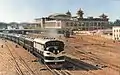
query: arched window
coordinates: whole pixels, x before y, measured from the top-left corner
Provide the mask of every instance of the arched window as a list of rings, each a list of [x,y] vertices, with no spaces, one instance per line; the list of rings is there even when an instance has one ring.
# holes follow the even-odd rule
[[[74,26],[77,26],[77,23],[75,23]]]
[[[71,21],[71,26],[73,26],[73,23]]]
[[[102,25],[100,24],[102,23],[98,22],[98,26]]]
[[[66,26],[69,26],[69,24],[70,23],[66,22]]]

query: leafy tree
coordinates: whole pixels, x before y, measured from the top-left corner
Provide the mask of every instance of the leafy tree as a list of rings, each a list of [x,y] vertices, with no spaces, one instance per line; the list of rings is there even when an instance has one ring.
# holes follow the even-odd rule
[[[0,22],[0,29],[6,29],[8,24],[3,22]]]
[[[120,20],[118,19],[117,18],[115,22],[114,20],[114,26],[120,26]]]

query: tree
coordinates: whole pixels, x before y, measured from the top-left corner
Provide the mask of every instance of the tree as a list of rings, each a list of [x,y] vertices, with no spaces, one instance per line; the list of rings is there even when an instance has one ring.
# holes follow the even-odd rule
[[[118,19],[117,18],[115,22],[114,20],[114,26],[120,26],[120,20]]]
[[[0,29],[6,29],[8,24],[3,22],[0,22]]]
[[[109,28],[112,28],[114,26],[114,22],[110,21],[109,24]]]

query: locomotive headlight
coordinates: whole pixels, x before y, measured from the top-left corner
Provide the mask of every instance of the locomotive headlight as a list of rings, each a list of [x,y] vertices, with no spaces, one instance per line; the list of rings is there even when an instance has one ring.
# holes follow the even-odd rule
[[[55,53],[55,50],[52,52]]]
[[[59,53],[59,49],[57,52]]]

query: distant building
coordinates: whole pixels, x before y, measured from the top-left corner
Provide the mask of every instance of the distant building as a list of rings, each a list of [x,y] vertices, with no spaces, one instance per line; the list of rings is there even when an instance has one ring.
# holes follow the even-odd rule
[[[41,24],[36,22],[34,23],[23,22],[21,23],[12,22],[7,25],[7,29],[32,29],[41,28]]]
[[[107,28],[109,24],[108,20],[109,20],[105,14],[100,15],[99,18],[90,17],[86,18],[83,17],[83,13],[84,14],[82,10],[80,8],[77,12],[77,16],[72,16],[70,12],[71,11],[66,12],[66,14],[63,14],[59,13],[53,14],[47,17],[39,18],[35,19],[37,23],[40,23],[41,27],[42,28],[46,28],[44,29],[49,28],[54,28],[59,29],[63,31],[67,29],[68,30],[72,30],[70,31],[75,30],[94,30],[101,29],[105,29]]]
[[[18,27],[19,23],[14,22],[11,22],[10,24],[9,22],[8,29],[18,29]]]
[[[41,27],[40,23],[20,23],[19,25],[24,27],[22,28],[28,29],[32,29],[41,28]]]
[[[10,26],[7,26],[8,31],[9,30],[14,29]]]
[[[120,26],[116,26],[112,28],[113,38],[113,40],[120,40]]]

